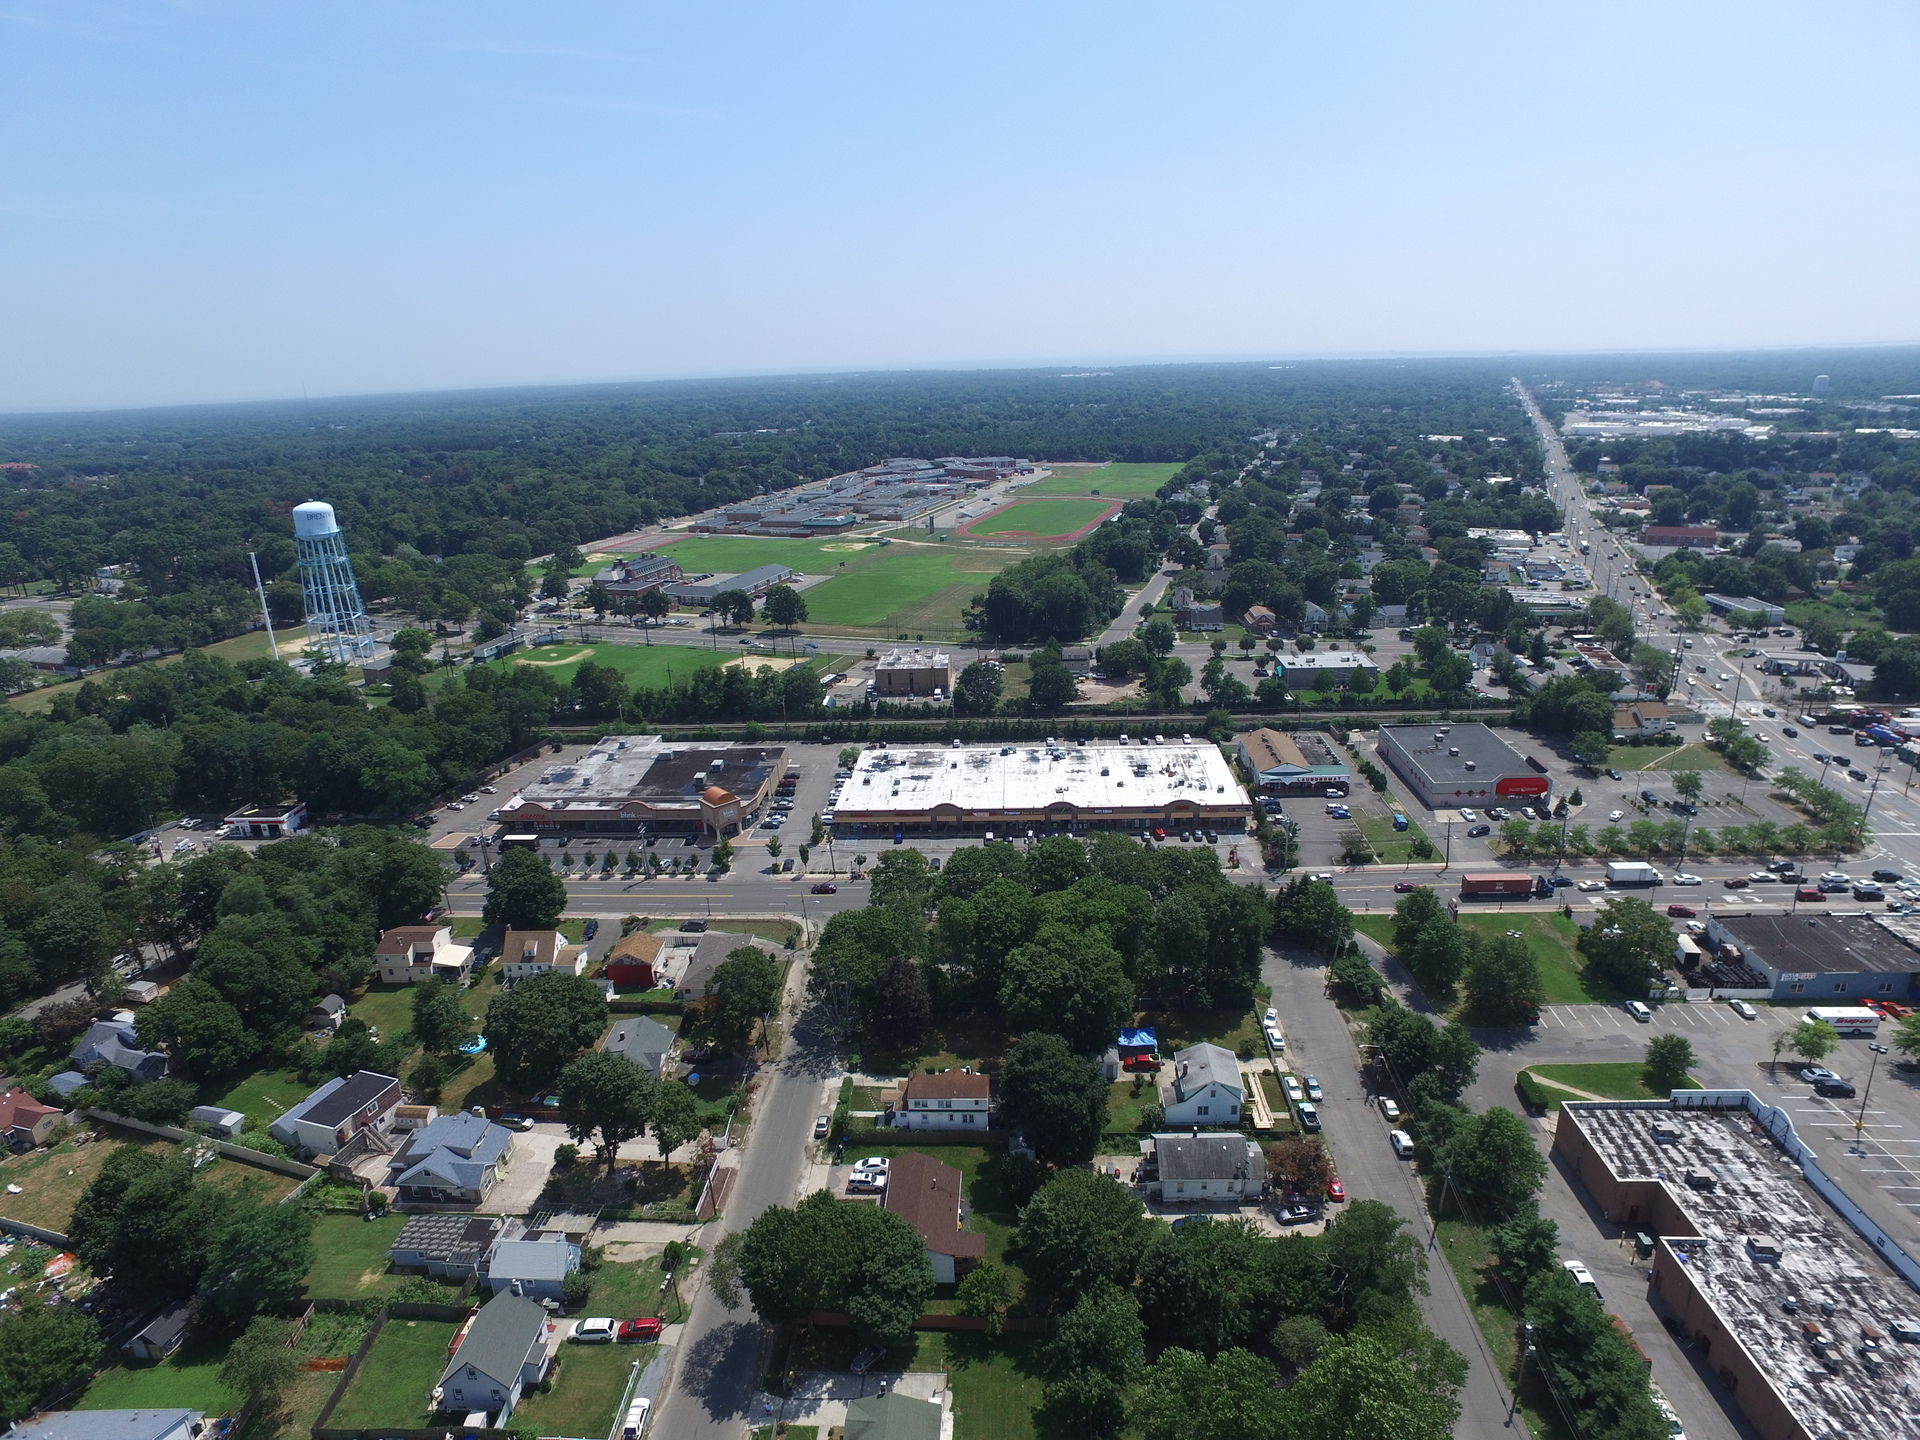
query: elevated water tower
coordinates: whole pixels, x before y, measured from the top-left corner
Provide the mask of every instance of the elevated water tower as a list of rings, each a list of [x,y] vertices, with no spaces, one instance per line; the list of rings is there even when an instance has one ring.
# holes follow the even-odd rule
[[[293,508],[297,560],[305,609],[309,657],[323,657],[345,665],[358,665],[373,657],[375,645],[333,507],[325,502],[308,501]]]

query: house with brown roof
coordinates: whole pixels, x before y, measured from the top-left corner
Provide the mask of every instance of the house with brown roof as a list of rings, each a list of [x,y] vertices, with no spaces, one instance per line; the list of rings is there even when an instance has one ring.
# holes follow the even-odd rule
[[[618,940],[606,955],[606,974],[616,991],[635,991],[652,989],[663,983],[665,968],[662,962],[665,941],[663,936],[642,931],[637,931]]]
[[[0,1138],[12,1149],[22,1151],[46,1144],[63,1113],[59,1109],[41,1104],[23,1089],[15,1087],[0,1095]]]
[[[421,925],[398,926],[384,932],[376,946],[374,964],[381,980],[390,984],[420,984],[433,977],[451,984],[464,984],[471,973],[474,960],[473,947],[455,944],[450,926]]]
[[[968,1128],[985,1130],[990,1122],[991,1091],[989,1077],[955,1067],[935,1074],[916,1074],[910,1077],[903,1088],[901,1106],[896,1112],[895,1123],[898,1127],[930,1129]]]
[[[938,1283],[953,1285],[985,1257],[986,1236],[963,1230],[966,1210],[960,1171],[926,1155],[909,1153],[895,1156],[890,1163],[884,1207],[909,1222],[923,1240]]]
[[[504,979],[510,984],[541,974],[557,973],[578,976],[584,974],[587,964],[587,947],[571,944],[558,930],[508,930],[500,952],[504,965]]]

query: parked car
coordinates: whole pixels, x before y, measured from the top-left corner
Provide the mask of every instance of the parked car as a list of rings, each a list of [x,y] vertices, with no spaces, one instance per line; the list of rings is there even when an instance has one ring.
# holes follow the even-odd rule
[[[1323,1127],[1316,1107],[1310,1103],[1302,1103],[1297,1107],[1303,1129],[1309,1133],[1319,1133]]]
[[[1743,1000],[1733,1000],[1730,1004],[1730,1008],[1743,1019],[1751,1021],[1757,1019],[1757,1012],[1753,1006]]]
[[[1308,1073],[1304,1078],[1305,1086],[1309,1100],[1320,1103],[1324,1098],[1322,1087],[1315,1076]]]
[[[1284,1038],[1278,1026],[1273,1024],[1269,1024],[1264,1027],[1265,1038],[1268,1045],[1277,1052],[1284,1051],[1285,1045]]]
[[[1460,818],[1469,822],[1473,821],[1477,818],[1476,813],[1473,809],[1467,808],[1462,808],[1459,812]]]
[[[1576,1259],[1562,1260],[1562,1267],[1578,1286],[1591,1290],[1597,1298],[1599,1293],[1597,1285],[1591,1273],[1585,1265]]]
[[[831,1116],[827,1114],[818,1115],[813,1128],[813,1138],[818,1139],[824,1138],[828,1135],[831,1128]]]
[[[1618,781],[1623,779],[1623,775],[1618,769],[1609,767],[1605,773],[1608,778],[1613,780]]]
[[[705,919],[686,919],[678,927],[681,932],[696,933],[706,931],[709,927],[709,922]]]
[[[1399,1129],[1394,1129],[1389,1131],[1389,1139],[1397,1157],[1404,1159],[1410,1158],[1414,1152],[1414,1142],[1408,1133]]]
[[[1469,838],[1475,838],[1487,836],[1491,833],[1491,825],[1481,824],[1470,828],[1467,834]]]
[[[1319,1212],[1315,1207],[1302,1201],[1294,1201],[1279,1208],[1277,1219],[1283,1224],[1292,1224],[1308,1222],[1317,1217]]]
[[[1632,1018],[1641,1023],[1651,1023],[1652,1013],[1649,1007],[1641,1001],[1631,999],[1624,1002],[1623,1008]]]
[[[633,1318],[620,1323],[617,1337],[620,1342],[627,1343],[657,1340],[663,1331],[665,1322],[662,1318],[654,1317]]]
[[[1347,1197],[1342,1182],[1336,1177],[1329,1181],[1327,1193],[1327,1199],[1331,1202],[1339,1203],[1345,1201]]]
[[[501,1115],[498,1119],[498,1123],[507,1128],[520,1132],[531,1131],[536,1123],[529,1117],[519,1114],[510,1112]]]
[[[1850,1099],[1855,1097],[1857,1093],[1855,1086],[1842,1080],[1831,1080],[1815,1084],[1814,1089],[1816,1094],[1826,1098],[1841,1098]]]
[[[1287,1097],[1291,1101],[1298,1103],[1304,1101],[1305,1093],[1298,1079],[1290,1074],[1282,1074],[1281,1083]]]
[[[596,937],[599,927],[599,920],[595,918],[589,918],[586,923],[583,930],[583,938],[590,941]]]
[[[1384,1117],[1390,1122],[1397,1121],[1401,1113],[1400,1108],[1395,1101],[1388,1097],[1383,1096],[1379,1098],[1379,1107]]]
[[[617,1324],[611,1317],[595,1317],[578,1320],[575,1324],[570,1338],[577,1343],[611,1343],[616,1335]]]
[[[1837,1075],[1823,1067],[1815,1066],[1805,1066],[1798,1073],[1799,1078],[1805,1082],[1814,1084],[1840,1079]]]

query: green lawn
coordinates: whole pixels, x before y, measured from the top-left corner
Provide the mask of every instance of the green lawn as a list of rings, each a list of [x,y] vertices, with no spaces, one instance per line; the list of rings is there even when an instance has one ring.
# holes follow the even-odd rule
[[[1356,812],[1353,822],[1342,822],[1356,825],[1372,846],[1379,864],[1406,864],[1417,858],[1413,853],[1415,839],[1426,840],[1431,847],[1431,842],[1417,823],[1413,823],[1409,815],[1409,827],[1403,831],[1395,830],[1390,815],[1372,815]],[[1432,859],[1438,852],[1430,848],[1425,858]]]
[[[1731,773],[1719,753],[1702,744],[1688,744],[1679,746],[1627,745],[1614,746],[1609,752],[1608,765],[1622,771],[1673,771],[1685,769]]]
[[[1607,987],[1591,986],[1582,974],[1582,959],[1575,947],[1580,931],[1578,923],[1560,914],[1462,914],[1459,922],[1488,938],[1513,930],[1519,931],[1537,961],[1547,1003],[1577,1003],[1625,998]]]
[[[1159,1104],[1157,1087],[1153,1077],[1145,1077],[1137,1093],[1134,1093],[1134,1079],[1130,1077],[1114,1082],[1110,1088],[1108,1103],[1108,1119],[1105,1129],[1110,1133],[1145,1131],[1142,1113],[1145,1107]]]
[[[1553,1081],[1609,1099],[1625,1100],[1664,1099],[1667,1092],[1650,1090],[1644,1083],[1644,1066],[1638,1061],[1538,1065],[1527,1068],[1539,1079]],[[1690,1077],[1679,1088],[1694,1089],[1702,1087]],[[1569,1095],[1568,1099],[1581,1098]]]
[[[1105,515],[1110,507],[1105,499],[1037,499],[1033,500],[1017,500],[1001,511],[971,523],[969,532],[981,536],[1010,536],[1048,538],[1069,534],[1097,521]]]
[[[1251,1055],[1265,1054],[1258,1011],[1249,1008],[1220,1007],[1208,1009],[1139,1012],[1135,1022],[1137,1027],[1155,1029],[1157,1051],[1163,1058],[1202,1042],[1214,1043],[1238,1054],[1243,1044],[1251,1046]]]
[[[250,1118],[247,1128],[250,1132],[265,1132],[274,1121],[308,1095],[314,1087],[305,1084],[289,1073],[276,1070],[263,1070],[247,1076],[218,1096],[202,1095],[203,1101],[243,1112]]]
[[[728,933],[747,934],[772,941],[783,946],[797,942],[801,928],[796,922],[780,920],[745,920],[728,918],[720,921],[717,928]],[[648,920],[644,928],[651,933],[676,932],[685,917]]]
[[[1447,1259],[1510,1392],[1515,1376],[1518,1348],[1518,1320],[1506,1307],[1491,1276],[1497,1265],[1482,1232],[1453,1217],[1438,1221],[1439,1250]],[[1519,1407],[1534,1440],[1572,1440],[1536,1365],[1529,1368],[1523,1380]]]
[[[643,1369],[658,1349],[654,1345],[582,1344],[562,1343],[549,1393],[530,1392],[516,1408],[512,1420],[530,1426],[540,1435],[597,1437],[605,1435],[614,1424],[617,1409],[635,1369]]]
[[[269,656],[270,650],[266,634],[264,630],[250,632],[202,647],[206,654],[218,656],[232,663]],[[22,711],[37,712],[49,709],[59,694],[76,692],[85,680],[71,680],[11,697],[7,703]],[[275,631],[282,659],[291,659],[307,636],[303,625]],[[163,665],[177,663],[181,657],[177,654],[141,663]]]
[[[1043,1433],[1036,1427],[1034,1411],[1039,1406],[1044,1385],[1046,1336],[1007,1334],[992,1340],[982,1335],[955,1332],[928,1339],[940,1339],[950,1379],[954,1416],[954,1440],[1032,1440]]]
[[[889,634],[931,632],[948,639],[960,632],[960,614],[973,594],[985,588],[987,577],[1019,557],[1006,551],[974,548],[959,541],[786,540],[745,537],[696,537],[657,548],[676,559],[688,573],[738,571],[766,564],[782,564],[811,576],[826,575],[829,579],[804,591],[809,613],[806,627],[876,629]]]
[[[349,1004],[349,1016],[380,1030],[383,1041],[393,1041],[410,1034],[413,995],[416,987],[409,985],[388,985],[375,982]]]
[[[105,1372],[91,1384],[75,1408],[86,1410],[187,1408],[213,1415],[237,1409],[242,1398],[219,1383],[218,1371],[226,1350],[226,1344],[218,1337],[193,1341],[163,1362],[133,1366],[123,1364]]]
[[[1178,463],[1138,463],[1117,462],[1095,469],[1073,468],[1016,491],[1022,497],[1085,496],[1097,492],[1103,498],[1132,499],[1152,495],[1182,468]]]
[[[423,1428],[430,1417],[430,1393],[448,1364],[447,1349],[459,1327],[453,1322],[389,1319],[329,1420],[341,1429],[377,1427]]]
[[[617,669],[631,687],[663,688],[696,672],[719,667],[740,657],[741,651],[737,635],[721,635],[719,649],[673,644],[596,643],[588,645],[568,643],[523,650],[492,664],[495,669],[506,671],[517,665],[536,667],[562,684],[571,682],[581,661],[588,660]]]
[[[405,1277],[388,1273],[387,1253],[407,1218],[392,1211],[379,1220],[367,1221],[356,1215],[326,1214],[317,1217],[314,1235],[316,1259],[306,1278],[305,1287],[308,1298],[358,1300],[390,1292]]]

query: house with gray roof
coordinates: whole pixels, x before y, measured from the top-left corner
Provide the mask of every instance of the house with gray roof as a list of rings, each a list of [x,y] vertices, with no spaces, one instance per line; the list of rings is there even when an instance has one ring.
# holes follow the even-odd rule
[[[494,1426],[503,1425],[527,1387],[538,1385],[547,1373],[560,1330],[539,1304],[516,1295],[498,1293],[477,1314],[431,1396],[433,1411],[462,1416],[485,1411]]]
[[[180,1349],[191,1330],[191,1318],[187,1303],[179,1302],[160,1313],[120,1348],[131,1361],[157,1361],[165,1359]]]
[[[204,1413],[187,1409],[157,1409],[56,1411],[43,1413],[30,1422],[21,1423],[8,1432],[9,1440],[195,1440],[205,1431]]]
[[[617,1016],[601,1048],[613,1053],[621,1055],[655,1078],[664,1078],[676,1037],[673,1030],[648,1016]]]
[[[844,1440],[940,1440],[943,1415],[941,1403],[895,1392],[858,1398],[847,1401]]]
[[[530,1231],[516,1238],[496,1241],[488,1258],[486,1277],[489,1289],[496,1297],[504,1294],[561,1301],[564,1278],[571,1271],[581,1267],[582,1248],[562,1233]]]
[[[303,1154],[336,1154],[364,1130],[383,1138],[391,1128],[402,1095],[398,1078],[370,1071],[357,1071],[352,1076],[332,1078],[270,1124],[269,1133],[283,1144]]]
[[[409,1216],[388,1253],[391,1263],[398,1268],[422,1270],[431,1275],[452,1279],[463,1279],[478,1274],[490,1249],[503,1226],[498,1217],[454,1213],[432,1213]]]
[[[1164,1203],[1194,1203],[1210,1201],[1256,1203],[1265,1184],[1265,1158],[1258,1144],[1238,1134],[1189,1134],[1156,1134],[1153,1138],[1153,1178],[1148,1180],[1149,1193]]]
[[[1232,1052],[1218,1045],[1203,1043],[1175,1053],[1170,1081],[1161,1087],[1161,1100],[1167,1124],[1205,1127],[1228,1126],[1238,1129],[1245,1096],[1238,1059]]]
[[[144,1082],[165,1078],[170,1062],[165,1052],[145,1050],[139,1043],[130,1012],[122,1012],[110,1020],[98,1021],[88,1030],[73,1050],[71,1057],[75,1069],[84,1072],[98,1065],[112,1065],[124,1071],[137,1082]]]
[[[405,1132],[405,1142],[388,1163],[388,1183],[396,1187],[398,1207],[473,1207],[483,1203],[509,1162],[514,1146],[514,1132],[466,1111],[437,1117],[425,1125]]]

